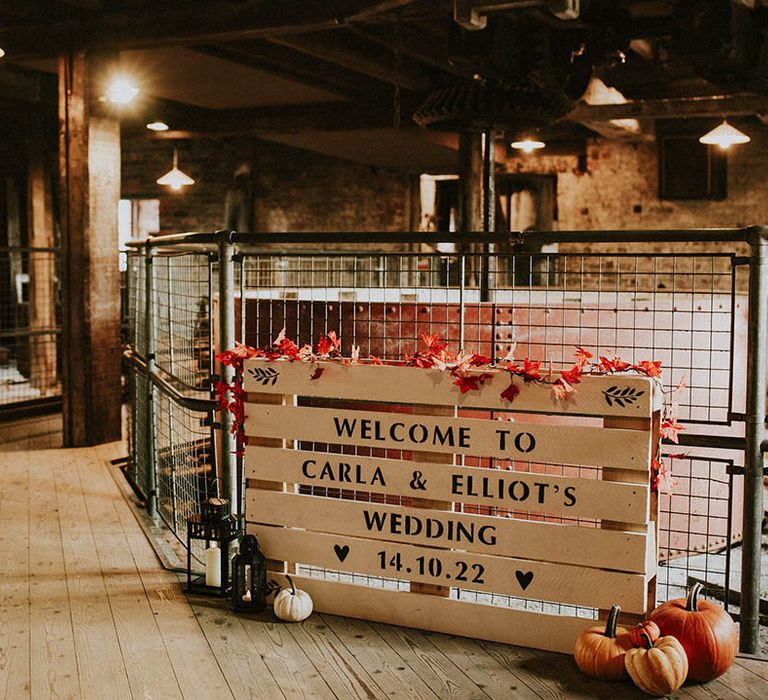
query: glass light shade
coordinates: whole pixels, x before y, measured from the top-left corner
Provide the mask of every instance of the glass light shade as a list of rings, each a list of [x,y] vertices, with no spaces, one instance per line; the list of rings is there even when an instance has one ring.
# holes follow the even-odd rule
[[[710,145],[717,145],[726,150],[730,145],[747,143],[751,140],[749,136],[732,126],[724,119],[721,124],[699,138],[700,143]]]
[[[146,124],[146,128],[153,131],[166,131],[170,128],[167,123],[160,121],[155,121]]]
[[[532,139],[523,139],[521,140],[512,142],[511,147],[525,152],[526,153],[532,153],[534,150],[543,149],[546,144],[540,140]]]
[[[106,92],[106,99],[110,102],[116,104],[128,104],[139,94],[140,90],[125,79],[120,78],[112,81],[109,85]]]
[[[174,190],[179,190],[184,186],[188,186],[194,184],[195,180],[178,169],[178,158],[176,149],[174,149],[173,162],[173,166],[171,170],[156,180],[157,184],[168,186]]]

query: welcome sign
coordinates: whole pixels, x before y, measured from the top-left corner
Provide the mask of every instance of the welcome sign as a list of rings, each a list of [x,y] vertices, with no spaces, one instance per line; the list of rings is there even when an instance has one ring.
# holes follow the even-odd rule
[[[651,605],[656,556],[653,508],[649,483],[653,428],[661,405],[657,389],[652,379],[630,375],[583,377],[575,396],[555,403],[545,386],[524,386],[512,406],[499,396],[501,383],[509,383],[508,373],[498,372],[478,390],[463,395],[444,372],[414,368],[322,362],[319,375],[308,364],[251,360],[245,362],[246,430],[247,522],[269,559],[335,572],[323,577],[298,576],[320,611],[567,652],[586,623],[582,618],[515,609],[514,599],[539,600],[546,611],[549,603],[607,608],[617,602],[627,612],[643,615]],[[480,458],[494,458],[497,468],[471,466]],[[494,596],[510,596],[505,607],[493,605]],[[374,585],[360,585],[358,573]]]

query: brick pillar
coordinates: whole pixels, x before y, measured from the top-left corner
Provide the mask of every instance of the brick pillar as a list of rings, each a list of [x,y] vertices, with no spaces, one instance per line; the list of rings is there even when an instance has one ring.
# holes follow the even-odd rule
[[[69,446],[93,445],[119,439],[121,434],[120,344],[120,308],[117,221],[117,209],[120,192],[120,133],[118,120],[112,116],[96,113],[92,89],[94,69],[104,66],[82,51],[59,57],[59,123],[61,203],[63,338],[64,445]]]

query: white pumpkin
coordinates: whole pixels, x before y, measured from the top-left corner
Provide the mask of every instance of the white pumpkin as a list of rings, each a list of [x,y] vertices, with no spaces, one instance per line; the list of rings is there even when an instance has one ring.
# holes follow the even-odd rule
[[[291,587],[280,590],[276,595],[274,602],[274,611],[276,616],[283,621],[296,622],[301,621],[309,617],[313,610],[313,603],[311,598],[308,593],[302,590],[296,589],[290,576],[286,576]]]

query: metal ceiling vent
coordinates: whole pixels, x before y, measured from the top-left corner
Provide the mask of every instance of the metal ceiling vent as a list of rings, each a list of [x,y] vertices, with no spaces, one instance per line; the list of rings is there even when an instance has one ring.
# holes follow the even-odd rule
[[[539,127],[553,122],[564,116],[584,93],[592,73],[592,61],[588,38],[581,32],[547,26],[534,18],[518,14],[488,17],[485,29],[472,31],[454,24],[449,35],[449,62],[475,78],[436,89],[429,95],[412,116],[418,125],[438,130],[458,130],[482,128],[506,129]]]

